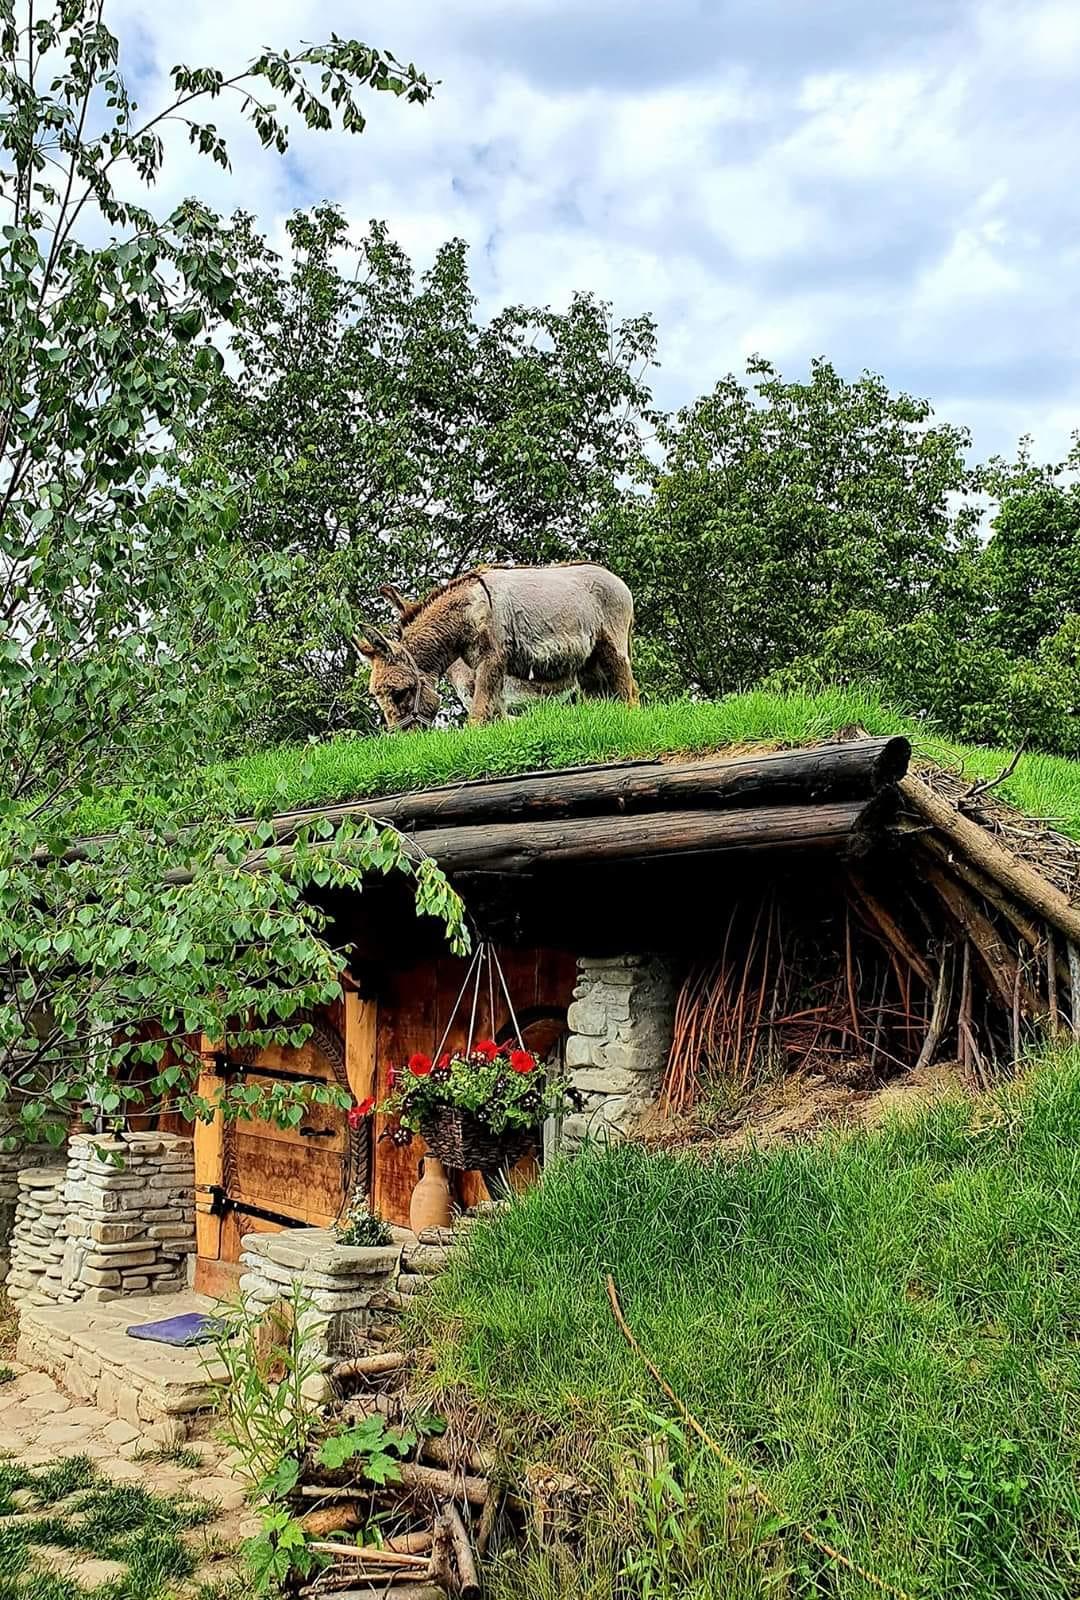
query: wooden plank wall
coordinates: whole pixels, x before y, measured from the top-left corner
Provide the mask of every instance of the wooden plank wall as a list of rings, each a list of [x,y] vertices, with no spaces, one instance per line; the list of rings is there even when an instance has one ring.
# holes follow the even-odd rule
[[[432,1055],[444,1030],[465,977],[469,962],[447,955],[410,966],[403,964],[384,970],[380,975],[376,1045],[377,1093],[380,1099],[388,1092],[388,1075],[391,1064],[403,1068],[414,1051]],[[554,1007],[566,1012],[576,978],[575,958],[563,951],[509,949],[498,953],[518,1018],[537,1007]],[[419,1138],[402,1150],[379,1137],[386,1129],[386,1119],[376,1118],[374,1206],[387,1221],[407,1225],[411,1192],[417,1180],[419,1163],[426,1147]],[[490,1017],[486,994],[481,997],[476,1033],[478,1037],[493,1036],[509,1019],[504,999],[497,995],[494,1020]],[[469,1017],[467,1004],[456,1020],[448,1041],[449,1048],[465,1046]],[[473,1204],[485,1194],[479,1175],[465,1175],[461,1197],[464,1204]]]

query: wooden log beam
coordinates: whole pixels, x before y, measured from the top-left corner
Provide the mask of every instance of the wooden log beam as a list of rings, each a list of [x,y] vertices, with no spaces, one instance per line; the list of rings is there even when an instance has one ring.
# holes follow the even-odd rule
[[[1012,896],[1044,918],[1071,940],[1080,940],[1080,911],[1059,888],[1025,862],[1000,845],[992,834],[963,815],[919,779],[909,775],[900,780],[899,790],[915,809],[971,861],[985,872]]]
[[[799,850],[857,850],[883,829],[890,812],[878,799],[732,810],[661,811],[629,816],[608,816],[421,830],[408,843],[419,853],[432,856],[451,874],[475,869],[503,872],[528,872],[549,863],[573,865],[674,856],[774,849]]]
[[[369,815],[409,832],[419,827],[634,812],[700,806],[731,808],[863,799],[898,781],[907,769],[911,749],[908,739],[898,736],[824,744],[802,749],[754,753],[680,763],[652,760],[562,769],[446,785],[420,791],[368,797],[332,805],[298,809],[270,819],[276,843],[288,844],[302,827],[325,819],[333,823]],[[65,853],[64,860],[86,859],[87,849],[111,836],[105,834],[80,841]],[[245,818],[237,826],[251,829],[255,821]],[[35,859],[48,860],[47,852],[39,852]]]
[[[903,777],[911,755],[908,739],[897,737],[854,740],[793,750],[754,753],[674,764],[657,760],[561,770],[443,786],[418,792],[375,797],[280,815],[273,820],[276,839],[286,843],[305,823],[372,815],[405,831],[434,826],[637,812],[703,806],[713,809],[815,803],[866,798]]]
[[[867,800],[722,811],[698,810],[653,812],[630,816],[583,817],[534,822],[513,822],[423,830],[405,837],[405,850],[416,861],[433,856],[450,875],[475,871],[504,874],[528,872],[549,864],[576,865],[688,855],[776,849],[847,851],[856,856],[883,834],[894,814],[889,791]],[[258,872],[264,855],[260,850],[245,861],[245,869]],[[288,859],[288,846],[280,851],[279,864]]]

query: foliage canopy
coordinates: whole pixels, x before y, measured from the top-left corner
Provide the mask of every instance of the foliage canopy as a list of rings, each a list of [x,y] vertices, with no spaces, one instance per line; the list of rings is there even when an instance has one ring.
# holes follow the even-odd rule
[[[0,741],[0,1098],[19,1119],[10,1132],[61,1139],[72,1111],[108,1119],[146,1098],[191,1108],[191,1041],[201,1033],[298,1027],[301,1008],[335,996],[344,955],[327,941],[324,916],[303,889],[406,865],[397,835],[370,824],[328,840],[306,832],[297,876],[245,871],[244,859],[264,837],[235,829],[225,795],[201,786],[195,823],[188,776],[244,668],[244,631],[258,560],[238,568],[229,534],[238,514],[230,484],[185,483],[180,449],[190,417],[204,404],[223,364],[212,335],[241,314],[239,235],[195,199],[160,219],[126,195],[143,192],[163,167],[163,120],[181,118],[193,143],[213,161],[227,162],[226,146],[214,123],[194,120],[198,106],[231,95],[267,146],[287,148],[286,106],[310,128],[363,129],[365,90],[426,99],[427,80],[383,51],[338,38],[289,53],[265,51],[231,77],[216,68],[175,68],[171,104],[140,114],[120,75],[118,43],[95,0],[39,7],[0,2]],[[72,853],[78,810],[88,794],[122,775],[144,799],[115,835]],[[418,901],[461,933],[459,904],[432,863],[417,873]]]
[[[482,561],[546,562],[582,555],[591,523],[618,499],[620,480],[640,469],[639,417],[649,398],[641,377],[656,348],[652,322],[645,316],[614,324],[607,308],[587,293],[576,295],[565,313],[510,305],[486,322],[479,320],[463,241],[449,240],[420,277],[384,225],[376,222],[355,242],[340,211],[328,204],[289,219],[287,261],[269,251],[249,216],[236,219],[234,238],[242,261],[240,307],[229,341],[235,363],[212,384],[188,437],[189,471],[199,482],[232,484],[240,510],[234,534],[243,563],[272,554],[279,559],[258,593],[253,647],[258,662],[257,693],[247,712],[245,733],[257,743],[377,726],[366,692],[367,668],[351,641],[386,582],[419,592]]]

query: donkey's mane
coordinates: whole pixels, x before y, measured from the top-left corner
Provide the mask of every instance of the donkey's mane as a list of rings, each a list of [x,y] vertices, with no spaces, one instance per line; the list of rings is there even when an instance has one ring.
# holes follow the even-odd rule
[[[424,612],[429,606],[442,597],[455,590],[481,578],[483,572],[491,569],[485,566],[471,569],[438,585],[419,598],[409,602],[401,613],[400,624],[402,629]]]

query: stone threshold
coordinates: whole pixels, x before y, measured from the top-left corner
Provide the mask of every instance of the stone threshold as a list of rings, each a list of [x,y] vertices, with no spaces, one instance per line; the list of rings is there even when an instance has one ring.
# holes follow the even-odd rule
[[[69,1393],[143,1430],[144,1437],[165,1449],[183,1441],[213,1406],[213,1384],[225,1376],[224,1368],[213,1357],[213,1345],[177,1348],[132,1338],[125,1331],[131,1325],[194,1312],[213,1313],[216,1303],[203,1296],[187,1292],[173,1295],[128,1296],[103,1304],[83,1302],[69,1306],[23,1304],[19,1311],[18,1360],[30,1368],[47,1373]]]

